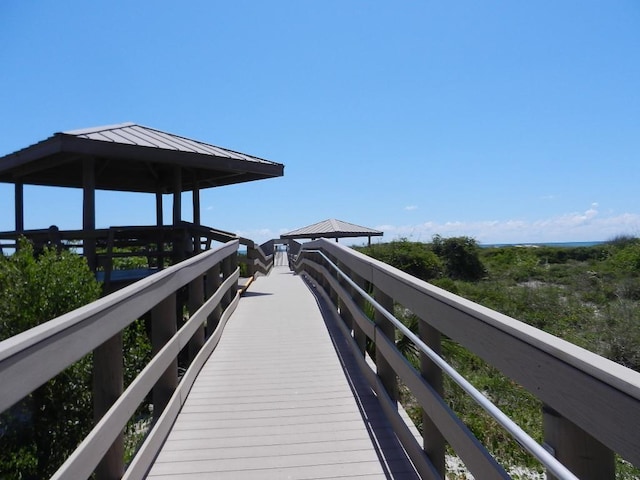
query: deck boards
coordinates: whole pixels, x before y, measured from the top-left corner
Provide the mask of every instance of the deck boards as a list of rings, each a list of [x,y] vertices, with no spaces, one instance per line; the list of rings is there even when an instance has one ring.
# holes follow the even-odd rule
[[[367,388],[348,380],[329,333],[331,326],[325,323],[315,299],[301,278],[292,274],[286,267],[276,267],[270,275],[253,283],[228,323],[220,342],[198,377],[171,432],[148,475],[150,479],[267,479],[376,478],[418,478],[381,414],[375,414],[375,397]],[[354,384],[359,390],[354,397]]]

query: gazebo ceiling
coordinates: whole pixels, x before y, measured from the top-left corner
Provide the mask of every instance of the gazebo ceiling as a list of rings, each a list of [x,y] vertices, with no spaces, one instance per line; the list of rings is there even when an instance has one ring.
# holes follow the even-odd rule
[[[97,189],[123,191],[158,193],[173,193],[177,167],[181,169],[182,191],[226,185],[282,176],[284,171],[284,165],[194,140],[131,123],[57,133],[45,140],[0,158],[0,182],[83,188],[83,161],[91,159],[95,160],[95,185]]]

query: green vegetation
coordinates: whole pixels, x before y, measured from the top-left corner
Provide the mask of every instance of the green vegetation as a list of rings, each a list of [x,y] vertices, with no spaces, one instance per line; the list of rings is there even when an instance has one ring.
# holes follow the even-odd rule
[[[2,479],[37,479],[50,477],[92,428],[92,355],[89,354],[49,381],[0,416],[0,470]],[[18,251],[9,257],[0,256],[0,340],[3,340],[95,300],[100,296],[101,287],[87,266],[84,258],[69,252],[46,249],[36,255],[30,243],[22,240]],[[124,331],[123,339],[127,355],[125,361],[125,382],[130,382],[149,359],[150,347],[143,321],[139,320]]]
[[[479,248],[475,241],[467,237],[443,238],[437,235],[432,243],[415,243],[404,240],[358,248],[362,252],[397,267],[433,284],[560,337],[635,370],[640,372],[640,239],[624,236],[594,247],[513,247]],[[443,342],[443,355],[470,381],[538,441],[542,440],[541,404],[536,398],[486,363],[446,337]],[[449,380],[445,379],[446,401],[496,457],[508,463],[539,470],[539,466],[498,428],[480,409]],[[639,478],[640,471],[620,461],[618,478]],[[399,305],[395,314],[414,330],[419,321]],[[416,366],[415,353],[404,338],[398,337],[397,344]],[[411,407],[411,398],[406,396],[405,401],[417,424],[421,422],[419,409]],[[426,258],[435,268],[415,268]]]

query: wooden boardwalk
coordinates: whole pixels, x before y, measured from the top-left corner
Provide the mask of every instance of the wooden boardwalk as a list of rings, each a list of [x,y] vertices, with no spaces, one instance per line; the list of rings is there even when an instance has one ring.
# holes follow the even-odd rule
[[[377,399],[356,373],[352,357],[344,350],[344,340],[335,334],[337,327],[323,317],[314,296],[301,277],[293,275],[281,260],[268,277],[262,277],[252,284],[229,321],[219,344],[199,375],[148,477],[152,479],[261,479],[394,478],[409,479],[418,478],[377,405]]]

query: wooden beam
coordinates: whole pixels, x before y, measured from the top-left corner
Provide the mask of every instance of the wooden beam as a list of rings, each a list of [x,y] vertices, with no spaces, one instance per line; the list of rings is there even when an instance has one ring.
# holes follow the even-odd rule
[[[24,231],[24,187],[22,182],[15,182],[15,228],[16,232],[20,233]]]
[[[193,192],[192,190],[193,202],[193,223],[196,225],[201,225],[201,214],[200,207],[201,209],[200,200],[200,193],[199,186],[197,182],[195,182]]]
[[[88,233],[95,231],[95,160],[92,158],[86,158],[83,163],[83,230]],[[96,242],[95,238],[88,238],[83,241],[83,253],[91,270],[95,272],[96,264]]]
[[[160,227],[161,226],[163,226],[163,195],[160,191],[155,194],[156,198],[156,225]]]
[[[93,384],[94,406],[94,419],[96,423],[102,418],[123,393],[123,346],[122,333],[120,332],[94,350],[93,359]],[[99,464],[96,470],[96,479],[101,480],[120,479],[124,472],[124,435],[122,431],[117,437]]]
[[[172,293],[166,298],[151,309],[152,324],[151,328],[152,346],[152,350],[153,356],[157,354],[175,334],[177,330],[176,305],[176,294]],[[178,384],[178,363],[176,358],[170,364],[153,388],[153,392],[152,396],[154,409],[153,414],[156,422],[164,410],[175,390]]]
[[[181,212],[182,208],[181,204],[182,182],[182,169],[177,165],[174,169],[173,184],[173,225],[176,226],[181,222]]]

